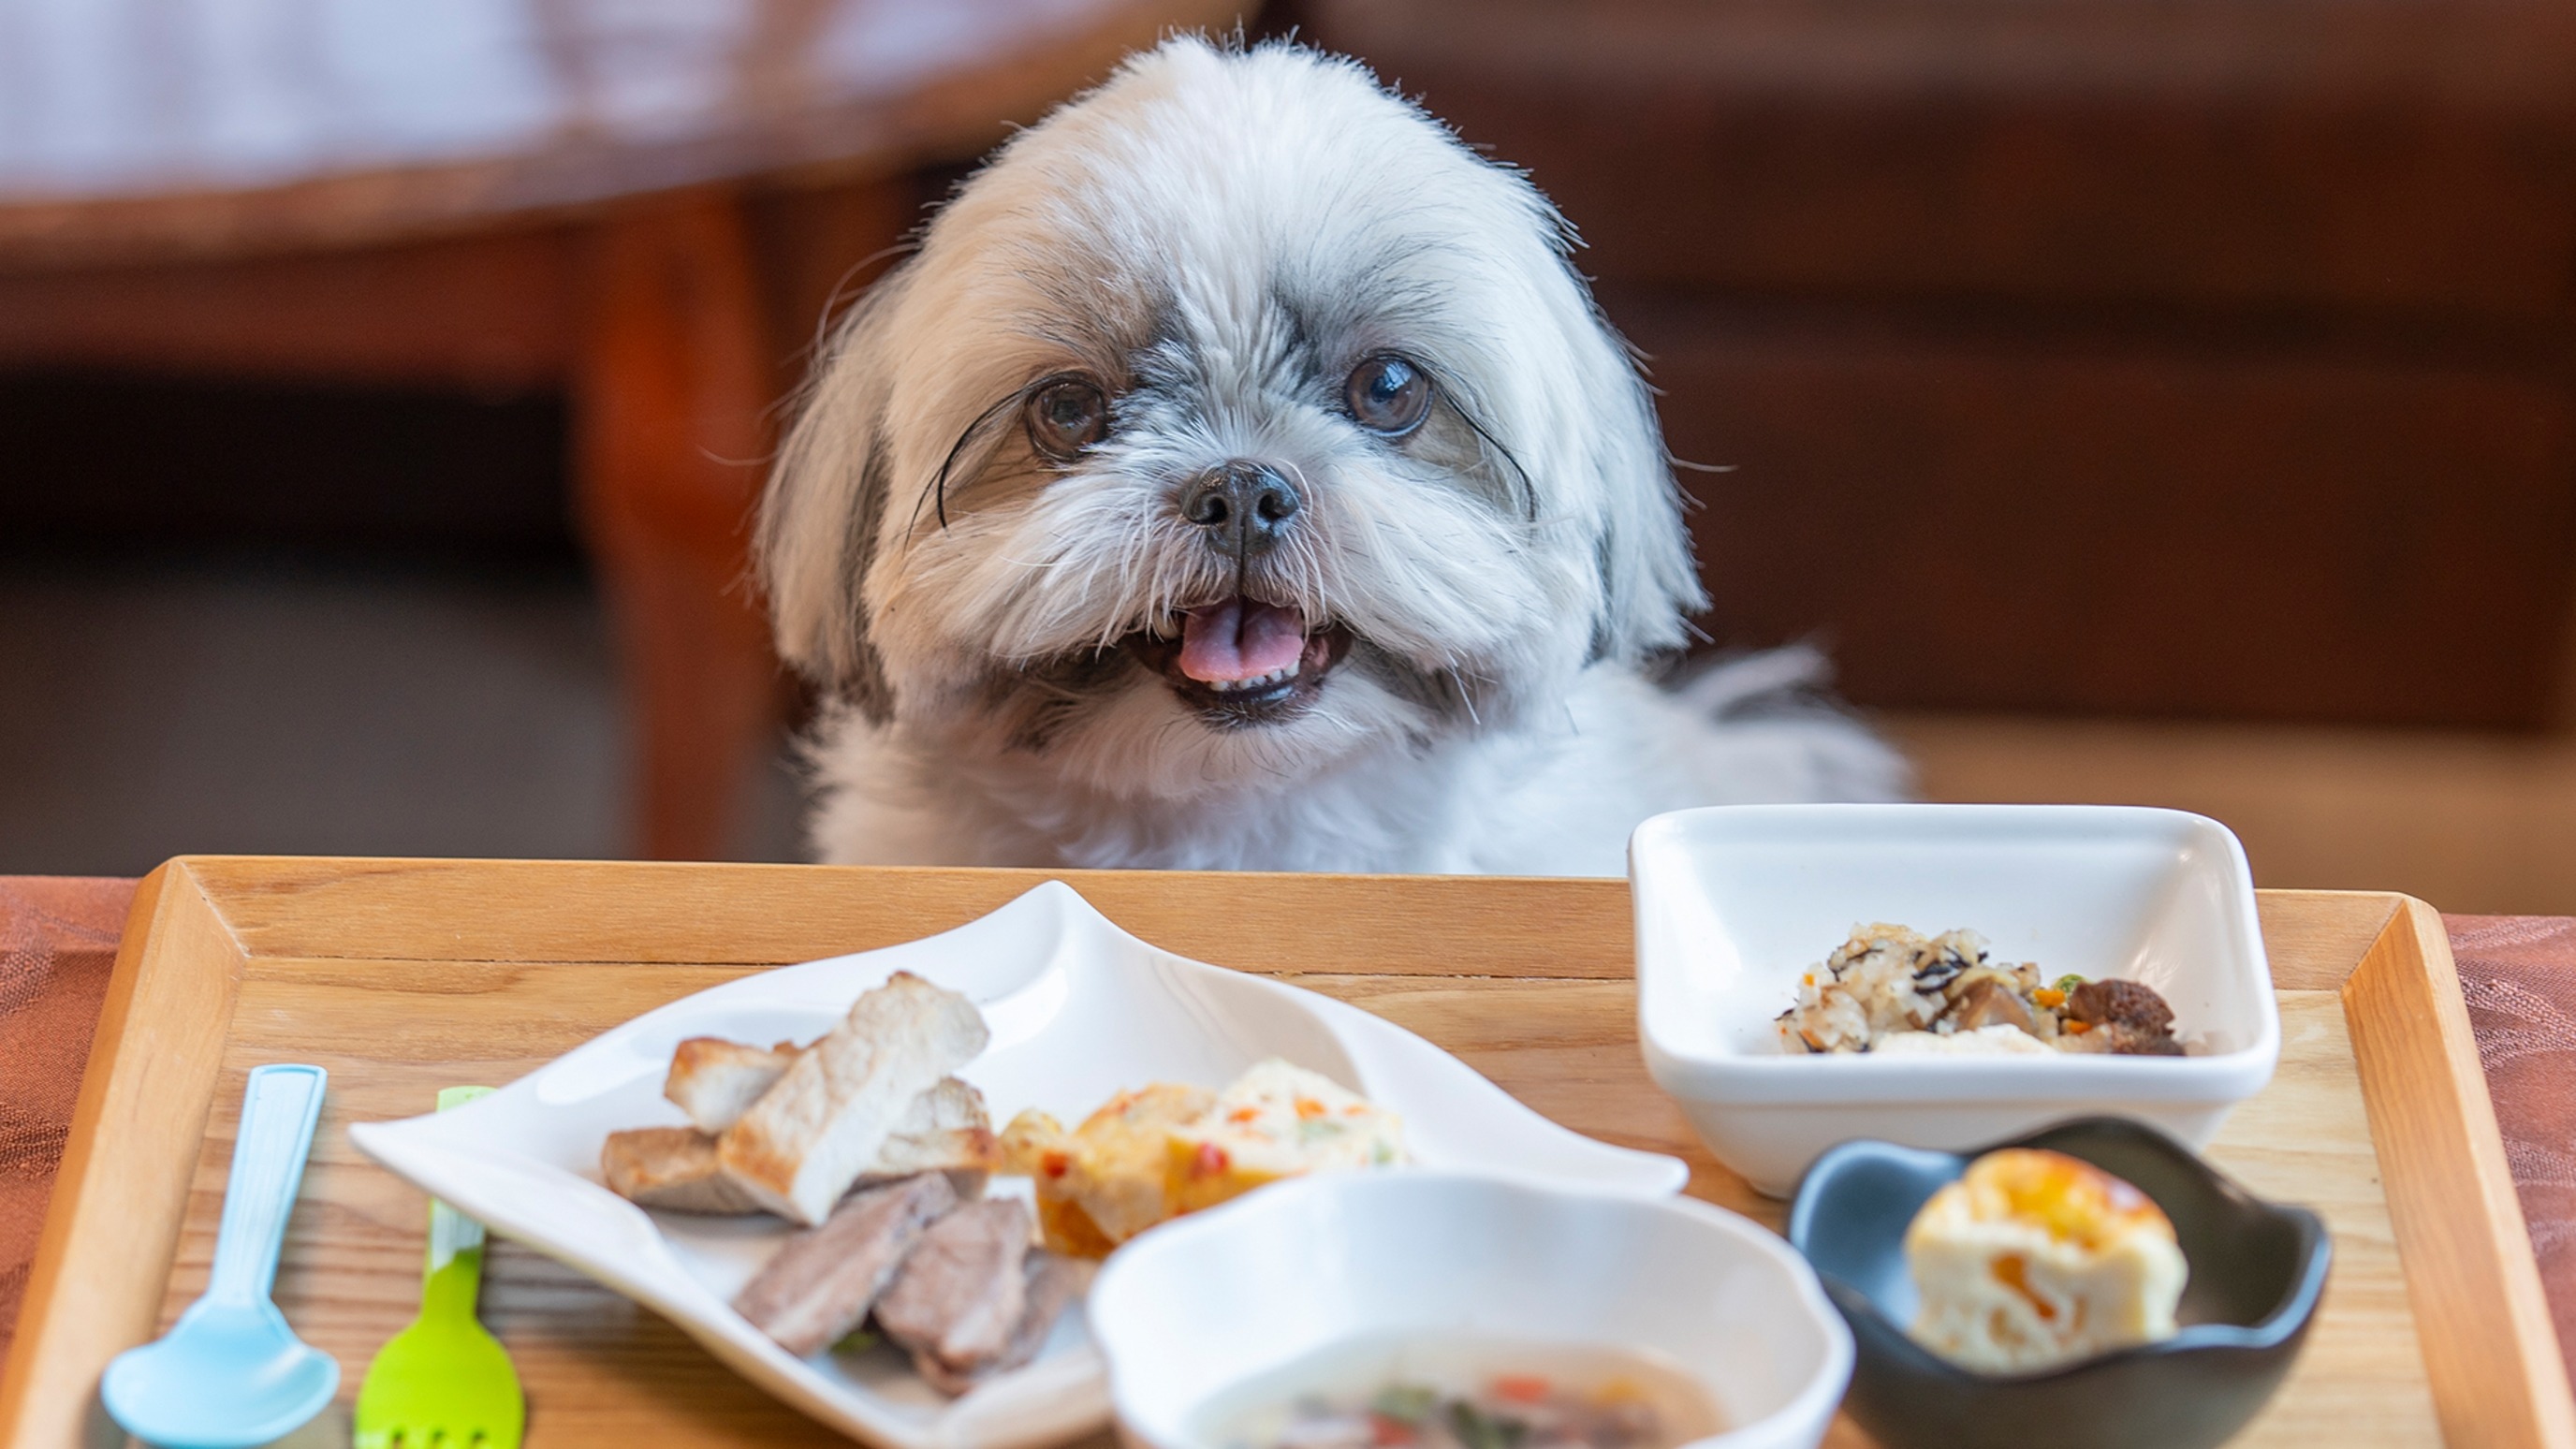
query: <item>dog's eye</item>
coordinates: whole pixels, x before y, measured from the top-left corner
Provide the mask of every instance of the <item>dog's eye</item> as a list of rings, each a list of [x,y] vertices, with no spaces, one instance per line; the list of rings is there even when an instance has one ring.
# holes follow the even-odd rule
[[[1026,411],[1026,426],[1033,443],[1042,454],[1058,462],[1068,462],[1083,450],[1100,442],[1107,435],[1109,419],[1107,399],[1100,388],[1085,378],[1069,377],[1050,381],[1031,396]]]
[[[1365,359],[1354,368],[1345,385],[1344,400],[1352,418],[1363,427],[1386,436],[1402,436],[1418,426],[1427,414],[1433,391],[1429,379],[1409,360],[1396,354],[1381,354]]]

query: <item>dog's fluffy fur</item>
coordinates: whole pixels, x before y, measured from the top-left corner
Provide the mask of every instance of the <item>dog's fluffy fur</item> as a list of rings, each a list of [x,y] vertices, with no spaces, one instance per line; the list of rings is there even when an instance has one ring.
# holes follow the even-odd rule
[[[1230,51],[1182,38],[1132,60],[1109,82],[1008,143],[928,225],[916,254],[864,296],[830,342],[762,507],[758,552],[783,654],[833,699],[811,752],[823,795],[813,830],[819,854],[843,862],[1616,874],[1630,829],[1651,812],[1701,803],[1888,797],[1903,788],[1902,766],[1865,731],[1829,709],[1780,705],[1813,675],[1810,654],[1761,655],[1665,690],[1641,671],[1685,643],[1685,614],[1704,607],[1647,389],[1567,260],[1570,230],[1530,183],[1474,154],[1355,65],[1284,45]],[[1188,611],[1236,596],[1274,606],[1310,632],[1305,670],[1275,709],[1220,710],[1170,663]],[[1293,482],[1301,507],[1266,552],[1229,551],[1181,513],[1189,481],[1241,459]],[[1427,417],[1403,437],[1364,428],[1344,386],[1358,363],[1399,353],[1434,389]],[[1035,390],[1066,375],[1096,380],[1110,407],[1105,435],[1073,455],[1041,450],[1028,416]]]

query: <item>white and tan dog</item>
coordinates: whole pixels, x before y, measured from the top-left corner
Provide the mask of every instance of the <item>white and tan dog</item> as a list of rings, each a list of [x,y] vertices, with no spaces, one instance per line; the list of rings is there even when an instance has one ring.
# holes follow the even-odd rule
[[[763,503],[758,548],[781,651],[835,700],[811,752],[823,794],[813,839],[832,862],[1616,874],[1632,827],[1652,812],[1696,803],[1883,798],[1902,790],[1903,767],[1859,726],[1821,706],[1782,707],[1815,665],[1806,653],[1759,656],[1666,691],[1640,670],[1685,643],[1685,615],[1704,606],[1647,389],[1568,262],[1569,228],[1527,180],[1477,156],[1354,64],[1275,44],[1237,52],[1182,38],[1131,60],[1111,81],[1010,142],[936,216],[908,261],[871,290],[831,340]]]

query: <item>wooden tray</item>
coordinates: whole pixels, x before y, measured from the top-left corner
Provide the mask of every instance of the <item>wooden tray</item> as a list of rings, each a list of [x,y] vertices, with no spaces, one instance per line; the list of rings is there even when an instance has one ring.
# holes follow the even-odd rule
[[[113,979],[0,1396],[0,1444],[116,1443],[94,1391],[106,1359],[159,1331],[203,1286],[245,1071],[266,1060],[316,1061],[332,1072],[332,1093],[285,1251],[277,1295],[293,1323],[344,1365],[342,1401],[298,1442],[345,1442],[348,1404],[369,1357],[414,1311],[425,1218],[421,1196],[350,1149],[347,1122],[419,1113],[445,1084],[505,1082],[633,1014],[754,969],[915,938],[972,919],[1045,877],[1042,873],[626,864],[198,859],[172,861],[143,884]],[[2394,895],[2271,892],[2262,903],[2286,1038],[2274,1084],[2234,1114],[2212,1156],[2257,1192],[2318,1207],[2336,1236],[2336,1269],[2303,1360],[2241,1444],[2576,1449],[2576,1420],[2442,929],[2422,904]],[[1776,1225],[1781,1212],[1709,1158],[1644,1073],[1634,1038],[1628,893],[1620,882],[1064,872],[1107,915],[1150,941],[1203,960],[1280,976],[1372,1009],[1437,1041],[1538,1109],[1579,1131],[1688,1158],[1696,1193]],[[511,1350],[530,1394],[532,1446],[842,1443],[755,1390],[661,1320],[526,1251],[503,1245],[492,1255],[484,1314]],[[1867,1443],[1846,1421],[1835,1444]]]

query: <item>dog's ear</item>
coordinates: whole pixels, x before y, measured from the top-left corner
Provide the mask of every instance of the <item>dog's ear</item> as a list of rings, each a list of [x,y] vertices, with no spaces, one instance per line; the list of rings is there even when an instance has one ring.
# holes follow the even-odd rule
[[[1595,550],[1601,592],[1591,656],[1631,664],[1687,643],[1687,617],[1710,607],[1696,568],[1682,511],[1684,504],[1636,355],[1594,308],[1591,320],[1605,349],[1586,379],[1594,456],[1591,460],[1602,490]]]
[[[1497,234],[1518,232],[1538,243],[1518,253],[1528,287],[1526,313],[1546,345],[1524,356],[1525,375],[1545,381],[1524,399],[1519,438],[1548,477],[1540,490],[1554,500],[1547,510],[1571,514],[1589,524],[1596,589],[1588,659],[1633,665],[1689,642],[1688,617],[1708,609],[1683,516],[1684,499],[1676,483],[1643,368],[1644,358],[1612,326],[1573,259],[1579,239],[1573,227],[1524,173],[1480,157],[1486,177],[1500,176],[1519,227],[1496,227]]]
[[[772,610],[775,643],[782,659],[874,720],[886,719],[892,704],[881,659],[871,641],[863,590],[877,551],[889,495],[891,465],[884,343],[906,276],[901,271],[878,281],[841,322],[819,358],[760,505],[755,546],[759,578]]]

